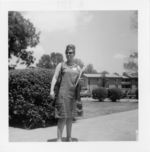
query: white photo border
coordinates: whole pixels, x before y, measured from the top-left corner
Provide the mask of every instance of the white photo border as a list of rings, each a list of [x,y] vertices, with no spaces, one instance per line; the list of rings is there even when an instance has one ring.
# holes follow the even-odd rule
[[[123,152],[142,152],[140,151],[146,152],[150,151],[149,141],[150,139],[150,122],[149,118],[150,114],[149,106],[150,101],[148,100],[150,87],[150,32],[149,28],[150,26],[150,5],[149,0],[75,0],[77,1],[71,0],[36,0],[28,1],[30,0],[15,1],[9,0],[5,1],[3,0],[0,4],[0,18],[1,22],[0,29],[1,36],[0,47],[1,75],[1,88],[0,117],[1,122],[0,129],[1,133],[0,144],[0,151],[11,151],[16,152],[21,151],[25,152],[34,151],[38,152],[41,151],[87,151],[111,151],[120,152],[120,150]],[[90,10],[138,10],[138,35],[139,69],[139,132],[139,141],[131,142],[87,142],[65,143],[37,143],[27,142],[13,143],[9,142],[8,116],[8,50],[8,32],[8,11],[51,11],[54,10]]]

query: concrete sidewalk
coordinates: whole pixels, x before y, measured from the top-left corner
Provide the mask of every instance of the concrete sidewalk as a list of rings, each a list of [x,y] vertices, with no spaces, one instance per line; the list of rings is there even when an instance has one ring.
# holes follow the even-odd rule
[[[122,112],[109,115],[94,117],[95,118],[83,119],[79,120],[73,124],[72,133],[73,141],[135,141],[136,139],[136,131],[138,128],[138,110],[134,110],[132,111]],[[56,137],[57,127],[55,126],[56,127],[41,128],[39,129],[27,130],[9,127],[9,141],[12,142],[51,142],[56,141]],[[66,129],[64,129],[63,138],[66,134]],[[63,139],[65,142],[65,138]]]

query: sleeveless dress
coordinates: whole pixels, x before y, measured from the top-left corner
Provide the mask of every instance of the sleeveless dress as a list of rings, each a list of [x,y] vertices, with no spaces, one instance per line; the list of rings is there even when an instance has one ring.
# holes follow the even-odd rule
[[[79,75],[80,71],[79,66],[75,64],[76,65],[70,66],[68,66],[64,61],[61,66],[62,74],[62,78],[58,95],[58,97],[55,104],[55,117],[58,118],[72,118],[77,116],[76,104],[75,95],[75,83]]]

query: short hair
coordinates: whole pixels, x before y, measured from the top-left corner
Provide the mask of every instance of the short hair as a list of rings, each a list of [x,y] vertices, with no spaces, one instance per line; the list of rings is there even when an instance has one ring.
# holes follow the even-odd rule
[[[76,50],[75,45],[71,44],[67,45],[66,48],[65,53],[68,53],[66,52],[72,49],[75,55],[75,48]]]

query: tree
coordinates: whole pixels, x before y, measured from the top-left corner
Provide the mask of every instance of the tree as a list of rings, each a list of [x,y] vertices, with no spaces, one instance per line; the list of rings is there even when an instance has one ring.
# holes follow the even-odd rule
[[[51,65],[54,70],[59,63],[65,61],[63,59],[63,55],[60,53],[58,53],[52,52],[50,56],[51,61]]]
[[[99,74],[103,74],[102,75],[104,78],[108,73],[109,75],[109,72],[104,70],[105,71],[103,71]]]
[[[124,63],[124,68],[126,71],[126,73],[135,74],[139,73],[138,72],[138,52],[134,52],[130,54],[127,60],[128,61]]]
[[[82,59],[75,58],[74,61],[76,64],[80,66],[80,68],[83,68],[84,64],[81,60]]]
[[[120,76],[119,73],[115,72],[113,74],[117,76]]]
[[[63,55],[60,53],[58,53],[52,52],[50,55],[44,54],[36,65],[38,67],[51,69],[55,69],[58,64],[58,63],[63,62]]]
[[[52,68],[50,55],[44,54],[36,65],[38,67],[50,69]]]
[[[131,29],[135,30],[137,33],[138,27],[138,11],[134,11],[131,17]]]
[[[139,52],[135,51],[131,53],[123,65],[123,66],[125,70],[126,71],[122,73],[124,74],[122,75],[127,76],[133,75],[134,76],[138,76],[138,53]],[[134,11],[131,16],[131,29],[136,32],[137,35],[138,29],[138,11]]]
[[[126,76],[133,75],[135,76],[136,75],[137,77],[138,73],[138,53],[139,52],[135,51],[134,52],[130,54],[123,66],[124,66],[125,72],[122,74]],[[138,29],[138,11],[134,11],[131,16],[131,28],[137,35]]]
[[[94,74],[98,72],[94,69],[94,68],[92,64],[88,64],[86,68],[85,69],[85,73],[89,73]]]
[[[10,11],[8,15],[8,40],[9,52],[8,56],[10,62],[13,56],[14,56],[18,58],[18,59],[16,62],[16,64],[19,63],[20,60],[24,62],[21,63],[24,64],[27,66],[28,66],[33,63],[34,63],[35,59],[33,56],[33,51],[27,51],[27,48],[30,47],[35,47],[39,42],[39,38],[40,32],[37,33],[35,28],[33,24],[28,20],[23,17],[20,12],[18,12]]]
[[[109,73],[109,72],[104,70],[104,72],[103,70],[100,74],[102,75],[102,87],[105,87],[107,83],[106,75],[110,74]]]

